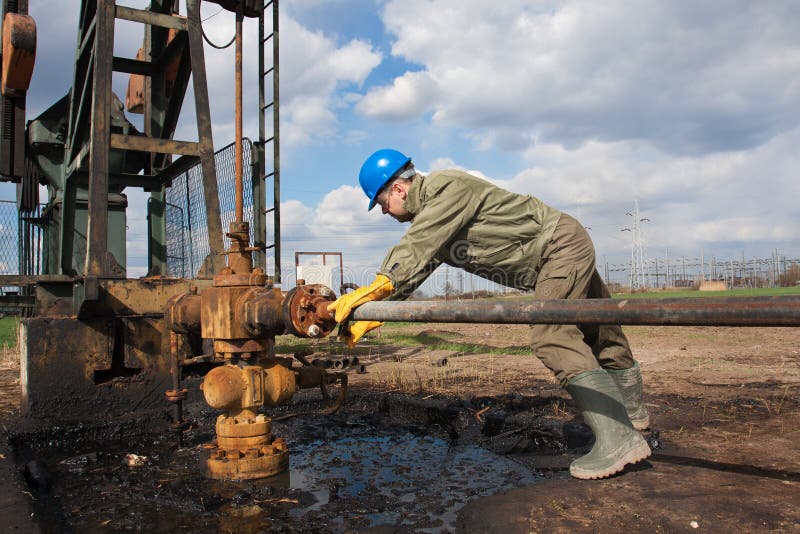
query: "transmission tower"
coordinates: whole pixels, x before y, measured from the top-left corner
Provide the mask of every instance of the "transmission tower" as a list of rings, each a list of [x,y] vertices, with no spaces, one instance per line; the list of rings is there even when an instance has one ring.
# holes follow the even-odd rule
[[[647,288],[651,286],[650,274],[647,265],[647,255],[645,238],[642,229],[642,224],[651,221],[647,218],[641,217],[637,200],[636,199],[633,211],[625,214],[633,218],[633,224],[632,228],[625,228],[621,231],[628,231],[632,233],[631,265],[630,274],[630,281],[629,285],[631,290],[638,290]]]

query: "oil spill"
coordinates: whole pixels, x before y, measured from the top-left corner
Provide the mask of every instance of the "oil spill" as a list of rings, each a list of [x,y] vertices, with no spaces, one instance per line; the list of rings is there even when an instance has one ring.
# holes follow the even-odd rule
[[[470,500],[539,481],[527,467],[468,442],[461,443],[434,427],[399,422],[366,409],[332,416],[306,415],[274,423],[273,434],[284,437],[290,448],[290,471],[272,479],[236,482],[205,479],[203,470],[204,444],[212,440],[213,414],[198,416],[199,425],[189,433],[184,448],[175,448],[168,433],[154,440],[130,440],[96,444],[92,449],[52,451],[38,451],[37,457],[50,471],[51,487],[36,494],[36,514],[45,532],[105,532],[111,530],[216,532],[344,532],[386,526],[418,532],[449,532],[454,530],[457,512]]]
[[[316,500],[311,506],[292,510],[289,516],[310,518],[325,513],[325,509],[334,499],[340,509],[345,505],[339,515],[331,519],[332,524],[342,528],[355,521],[361,526],[400,525],[417,530],[452,530],[458,510],[471,498],[491,494],[513,487],[534,483],[536,478],[515,462],[473,445],[452,445],[440,438],[399,431],[373,436],[371,430],[366,428],[334,441],[317,441],[297,447],[294,452],[290,480],[292,488],[312,492]]]

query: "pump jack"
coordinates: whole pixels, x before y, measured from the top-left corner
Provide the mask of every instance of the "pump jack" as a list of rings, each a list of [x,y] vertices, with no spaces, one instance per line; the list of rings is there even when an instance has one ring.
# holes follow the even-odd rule
[[[35,58],[36,28],[25,0],[3,0],[3,26],[0,169],[1,180],[17,182],[20,212],[31,213],[38,207],[38,185],[46,185],[49,197],[38,222],[45,230],[40,274],[3,276],[0,283],[29,290],[21,300],[33,313],[20,323],[22,413],[41,421],[88,420],[176,406],[175,428],[179,437],[184,429],[181,405],[191,394],[181,383],[182,373],[200,361],[211,369],[202,386],[208,403],[227,412],[217,426],[217,453],[207,467],[212,477],[249,478],[274,474],[286,467],[287,449],[281,440],[272,438],[269,422],[258,411],[259,407],[287,401],[297,389],[341,382],[344,395],[347,377],[315,368],[292,368],[291,361],[274,356],[274,337],[287,331],[306,338],[328,335],[335,324],[329,319],[306,321],[318,304],[336,297],[325,287],[303,286],[284,293],[274,285],[280,282],[278,80],[278,2],[258,0],[213,0],[223,8],[236,13],[236,87],[235,216],[226,234],[232,246],[224,248],[200,18],[200,0],[186,0],[186,16],[178,14],[175,0],[153,0],[146,10],[117,5],[115,0],[82,0],[73,81],[70,92],[26,125],[25,100]],[[194,279],[166,277],[165,193],[174,178],[194,165],[201,170],[210,251]],[[255,145],[253,227],[243,216],[242,151],[242,29],[245,16],[259,19],[259,93],[260,139]],[[126,188],[141,188],[151,193],[148,205],[148,276],[141,279],[126,278]],[[115,21],[122,19],[144,24],[144,45],[135,59],[114,55]],[[193,84],[198,142],[175,140],[174,135],[190,79]],[[128,106],[144,113],[143,133],[126,119],[121,101],[110,91],[113,71],[132,75]],[[275,225],[274,243],[267,245],[265,216],[272,212]],[[273,76],[273,100],[265,104],[264,76]],[[266,209],[266,179],[274,180],[273,207]],[[263,45],[272,42],[274,64],[266,70]],[[273,145],[273,172],[265,172],[266,145]],[[265,138],[265,111],[273,113],[273,136]],[[272,275],[266,275],[266,251],[274,251]],[[264,21],[271,10],[273,31],[265,35]],[[241,390],[227,386],[239,382]]]

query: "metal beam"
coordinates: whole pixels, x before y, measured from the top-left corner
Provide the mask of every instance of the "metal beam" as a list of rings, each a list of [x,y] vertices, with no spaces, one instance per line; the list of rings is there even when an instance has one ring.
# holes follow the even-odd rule
[[[93,65],[95,60],[96,18],[93,18],[89,28],[84,36],[92,45],[87,48],[80,49],[76,58],[70,103],[70,110],[65,160],[72,161],[80,150],[85,146],[86,130],[90,129],[91,115],[90,111],[92,92],[91,88],[93,77]]]
[[[182,156],[173,162],[167,167],[158,173],[158,175],[164,185],[169,186],[171,185],[173,179],[198,164],[200,160],[198,156]]]
[[[166,99],[166,104],[163,109],[163,113],[158,120],[160,132],[159,136],[163,138],[172,138],[174,134],[183,104],[191,74],[191,63],[186,32],[181,32],[167,47],[165,51],[159,58],[158,62],[160,70],[163,74],[163,66],[168,65],[166,61],[162,62],[162,58],[169,56],[178,49],[172,47],[180,42],[184,43],[180,48],[180,60],[173,88],[168,98],[164,94],[164,89],[159,89],[156,94],[160,92],[162,101]],[[166,158],[162,155],[154,157],[153,164],[156,169],[163,167]]]
[[[446,323],[531,324],[571,324],[683,326],[704,326],[777,327],[800,326],[800,296],[778,296],[774,297],[714,297],[643,299],[584,299],[566,300],[500,299],[465,301],[441,301],[369,302],[357,308],[352,315],[355,320]]]
[[[152,59],[154,66],[152,76],[144,79],[144,121],[145,135],[152,138],[173,139],[173,130],[164,130],[167,103],[166,70],[168,62],[162,61],[164,49],[167,45],[169,32],[167,28],[146,24],[145,29],[144,56]],[[166,234],[165,201],[166,191],[163,182],[160,187],[149,189],[151,193],[147,203],[148,236],[147,240],[148,262],[147,276],[166,274]],[[172,161],[172,154],[151,153],[146,167],[148,173],[161,175],[159,171],[167,162]],[[176,3],[172,0],[152,0],[149,7],[150,11],[164,15],[171,15]],[[172,40],[186,42],[184,30],[176,33],[184,38]],[[186,159],[191,156],[181,156]]]
[[[183,17],[156,13],[148,10],[143,10],[131,8],[123,6],[116,6],[116,18],[152,25],[179,30],[186,30],[186,19]]]
[[[113,59],[112,68],[114,72],[118,72],[132,74],[137,74],[145,76],[151,76],[153,71],[153,66],[152,62],[114,56]]]
[[[187,32],[179,32],[176,35],[156,57],[158,58],[153,61],[158,67],[162,69],[174,60],[179,59],[188,44]]]
[[[87,247],[84,271],[86,275],[102,276],[111,274],[111,267],[108,256],[108,194],[109,140],[111,105],[112,60],[112,54],[95,54],[92,78],[92,103],[89,164],[87,239]],[[114,35],[114,2],[104,2],[97,5],[94,51],[113,51]]]
[[[41,282],[73,282],[76,278],[72,276],[56,274],[45,274],[43,275],[0,275],[0,287],[31,285]]]
[[[109,174],[110,183],[126,187],[133,187],[142,188],[146,191],[150,191],[160,189],[163,184],[160,175],[151,175],[120,173],[115,174]]]
[[[210,116],[210,107],[208,99],[208,88],[205,64],[200,15],[200,0],[186,0],[188,37],[191,61],[195,104],[195,114],[198,132],[203,185],[207,215],[207,230],[210,253],[208,257],[214,272],[224,267],[224,247],[219,199]],[[204,273],[205,276],[211,273]]]
[[[176,154],[192,156],[199,156],[200,151],[198,142],[180,141],[142,136],[132,136],[112,133],[110,137],[112,148],[137,151],[170,154]]]

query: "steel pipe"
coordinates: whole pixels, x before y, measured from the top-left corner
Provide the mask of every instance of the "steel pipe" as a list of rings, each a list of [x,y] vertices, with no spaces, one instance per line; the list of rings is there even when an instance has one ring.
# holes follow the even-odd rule
[[[235,156],[234,160],[235,166],[235,222],[241,222],[244,220],[243,209],[243,157],[242,134],[242,45],[243,15],[240,8],[236,13],[235,36]]]
[[[800,296],[778,296],[774,297],[720,297],[601,299],[550,300],[516,299],[502,299],[467,301],[395,301],[369,302],[358,307],[353,314],[354,320],[448,323],[531,324],[601,324],[676,326],[738,326],[743,327],[800,326]]]

